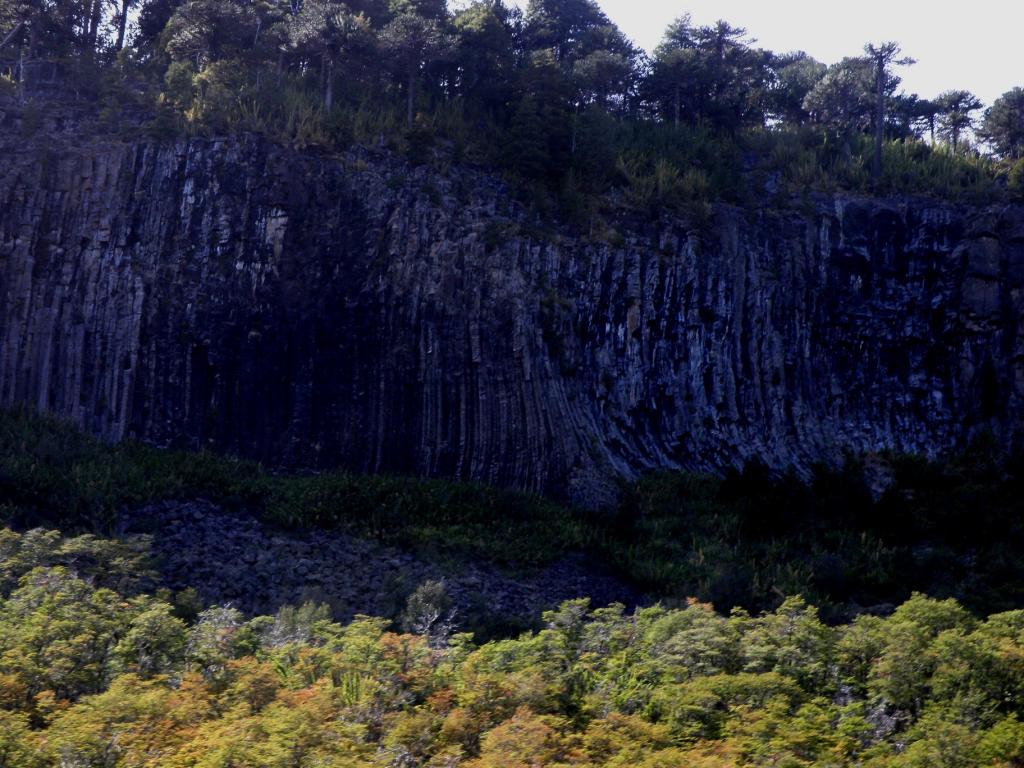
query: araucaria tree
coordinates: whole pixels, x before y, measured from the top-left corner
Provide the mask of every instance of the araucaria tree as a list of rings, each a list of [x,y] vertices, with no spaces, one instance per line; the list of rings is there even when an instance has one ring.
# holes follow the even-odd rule
[[[453,41],[436,20],[407,12],[399,15],[384,28],[381,34],[381,44],[396,72],[405,77],[407,108],[407,124],[410,128],[414,123],[416,88],[421,72],[432,64],[443,59],[454,51]]]
[[[811,121],[829,129],[837,135],[845,137],[852,133],[868,130],[875,105],[874,98],[874,73],[870,61],[861,57],[849,57],[836,64],[831,65],[805,97],[803,107],[810,117]]]
[[[867,44],[864,50],[874,69],[875,115],[875,137],[872,173],[873,182],[876,186],[881,176],[882,150],[884,138],[886,107],[886,93],[891,86],[890,81],[893,77],[889,70],[894,65],[902,66],[914,64],[915,60],[908,57],[897,59],[901,49],[898,43],[890,41],[877,45]]]
[[[721,20],[710,26],[694,27],[688,14],[684,14],[670,25],[662,41],[655,50],[652,69],[647,84],[648,99],[660,105],[662,114],[678,127],[683,122],[694,124],[704,123],[729,132],[745,127],[763,125],[769,101],[769,90],[773,76],[770,70],[770,54],[754,47],[745,29],[733,26]]]
[[[336,0],[306,0],[301,11],[293,17],[290,26],[290,40],[296,50],[320,61],[323,84],[323,107],[328,111],[333,107],[335,72],[336,66],[347,56],[368,51],[373,43],[373,35],[369,21],[363,14],[353,14],[345,4]]]
[[[951,90],[939,95],[936,100],[939,106],[939,134],[950,143],[954,152],[960,148],[960,140],[965,132],[974,127],[975,121],[973,114],[983,107],[983,102],[971,92],[964,90]]]
[[[0,91],[31,95],[33,71],[64,82],[77,97],[100,101],[107,116],[152,113],[150,127],[158,137],[239,130],[259,132],[285,142],[341,148],[354,141],[413,151],[443,137],[454,156],[497,166],[531,188],[530,196],[546,211],[561,206],[592,227],[600,223],[598,196],[620,188],[631,206],[686,205],[739,195],[750,170],[769,173],[772,188],[793,190],[809,186],[963,192],[977,183],[992,193],[1007,161],[1021,156],[1021,88],[1006,93],[975,127],[981,102],[969,92],[950,91],[933,100],[899,92],[898,66],[909,64],[896,42],[869,43],[861,53],[828,66],[801,52],[777,53],[761,48],[743,27],[722,20],[701,26],[685,13],[668,26],[658,47],[647,56],[608,17],[597,0],[330,0],[0,0],[0,61],[44,60],[14,87],[0,80]],[[958,156],[952,164],[921,145],[928,138],[950,144]],[[960,152],[974,128],[992,157]],[[891,154],[894,169],[882,177],[884,142],[905,143]],[[126,98],[142,109],[124,110]]]
[[[1017,87],[1001,95],[985,113],[979,133],[992,147],[995,152],[1004,158],[1018,158],[1024,155],[1024,88]]]

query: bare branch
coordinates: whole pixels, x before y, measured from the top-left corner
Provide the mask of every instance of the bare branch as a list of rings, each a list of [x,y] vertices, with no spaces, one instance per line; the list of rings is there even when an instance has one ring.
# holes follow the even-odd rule
[[[25,26],[25,22],[21,20],[15,27],[0,43],[0,50],[7,46],[22,30]]]

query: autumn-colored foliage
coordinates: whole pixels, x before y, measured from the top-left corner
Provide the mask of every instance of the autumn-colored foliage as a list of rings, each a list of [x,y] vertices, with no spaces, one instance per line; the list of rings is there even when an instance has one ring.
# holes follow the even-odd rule
[[[228,607],[214,605],[188,622],[177,616],[168,596],[121,595],[72,565],[77,562],[103,563],[106,580],[140,583],[142,560],[109,556],[124,545],[91,537],[65,538],[56,533],[3,531],[0,568],[7,581],[0,595],[0,766],[24,768],[313,768],[369,766],[414,766],[482,768],[608,767],[847,766],[1018,766],[1024,758],[1024,610],[978,619],[952,601],[915,595],[886,617],[864,615],[844,626],[827,626],[801,598],[789,598],[776,610],[755,617],[739,609],[726,616],[695,600],[676,610],[654,605],[628,612],[620,605],[595,609],[581,598],[545,614],[543,630],[477,645],[469,635],[397,634],[386,620],[360,616],[343,627],[315,606],[285,607],[275,616],[249,618]]]

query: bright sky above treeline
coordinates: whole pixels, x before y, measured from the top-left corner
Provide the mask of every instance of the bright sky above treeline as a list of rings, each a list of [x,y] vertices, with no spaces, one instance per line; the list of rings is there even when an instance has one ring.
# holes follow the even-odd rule
[[[803,50],[822,62],[833,63],[849,55],[859,55],[865,42],[899,41],[905,54],[919,61],[915,66],[900,68],[904,90],[926,98],[951,89],[971,90],[989,104],[1010,88],[1024,85],[1024,47],[1021,40],[1024,27],[1024,4],[1018,0],[970,0],[966,2],[903,0],[859,0],[850,3],[825,0],[597,0],[608,16],[636,43],[650,52],[658,43],[667,25],[684,12],[690,12],[696,24],[710,24],[720,18],[747,29],[760,46],[779,52]],[[529,0],[509,0],[523,8]]]

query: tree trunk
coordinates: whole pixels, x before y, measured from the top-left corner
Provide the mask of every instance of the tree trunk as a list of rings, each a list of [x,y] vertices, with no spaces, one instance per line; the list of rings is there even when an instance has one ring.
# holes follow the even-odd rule
[[[0,43],[0,50],[5,47],[21,32],[25,25],[24,21],[18,23],[15,27]]]
[[[577,103],[573,116],[571,130],[570,153],[571,156],[575,156],[576,152],[578,128],[579,104]]]
[[[410,129],[413,127],[414,119],[415,92],[416,74],[416,68],[410,68],[408,75],[407,92],[407,125]]]
[[[29,38],[27,46],[27,54],[30,59],[34,57],[38,43],[38,36],[37,32],[38,26],[38,18],[33,18],[32,22],[29,29]],[[22,60],[24,59],[25,51],[23,48],[21,55]]]
[[[333,59],[327,57],[326,62],[326,79],[324,95],[324,106],[325,112],[330,112],[333,107],[334,93],[334,66]]]
[[[121,11],[118,20],[118,29],[115,49],[119,52],[123,49],[126,33],[127,19],[132,0],[122,0],[121,7]]]
[[[884,98],[885,64],[884,59],[879,56],[876,60],[876,114],[874,155],[872,175],[874,184],[876,188],[880,180],[882,165],[882,149],[884,138],[884,127],[885,105]]]
[[[681,115],[681,85],[677,82],[675,86],[675,127],[677,131],[680,127]]]
[[[95,52],[98,39],[98,34],[102,13],[102,4],[103,0],[95,0],[91,7],[85,47],[83,53],[88,61],[92,59]]]

